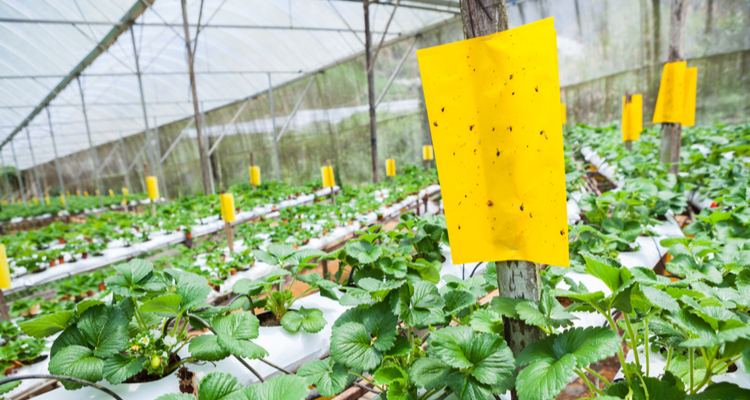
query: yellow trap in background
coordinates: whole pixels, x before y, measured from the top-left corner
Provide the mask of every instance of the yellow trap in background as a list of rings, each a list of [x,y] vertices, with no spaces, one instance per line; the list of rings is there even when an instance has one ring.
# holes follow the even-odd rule
[[[623,101],[621,128],[623,133],[623,141],[634,141],[639,140],[640,132],[643,130],[642,125],[642,94],[635,94],[631,96],[631,102],[627,103],[626,95],[622,97],[622,103]]]
[[[448,227],[453,263],[488,261],[523,260],[560,266],[569,266],[563,144],[556,36],[552,17],[544,20],[492,35],[439,46],[417,51]]]
[[[652,123],[680,123],[684,126],[693,126],[695,122],[695,115],[697,80],[697,67],[687,68],[686,61],[665,63],[664,67]]]

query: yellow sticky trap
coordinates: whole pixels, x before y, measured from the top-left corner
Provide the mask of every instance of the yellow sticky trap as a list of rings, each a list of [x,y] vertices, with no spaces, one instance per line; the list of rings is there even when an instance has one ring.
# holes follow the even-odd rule
[[[683,121],[685,94],[684,96],[686,61],[665,63],[655,110],[652,123],[677,123]]]
[[[561,115],[562,125],[565,125],[566,123],[566,107],[565,103],[562,103],[560,104],[561,108]]]
[[[49,195],[45,195],[44,197],[45,201],[45,203],[48,207],[49,206],[51,205]]]
[[[62,205],[65,206],[66,204],[66,197],[62,195],[61,194],[60,198]]]
[[[110,197],[114,197],[114,191],[111,189],[109,189],[109,193]]]
[[[66,194],[69,198],[70,194],[70,191],[66,191]]]
[[[250,168],[249,166],[251,184],[254,185],[260,185],[261,183],[261,174],[260,167],[256,166],[251,166]]]
[[[324,188],[330,187],[334,187],[335,185],[335,180],[333,171],[332,167],[328,166],[325,166],[321,167],[321,173],[323,185]]]
[[[159,196],[159,190],[157,182],[157,178],[154,176],[148,176],[147,178],[146,176],[147,191],[148,197],[152,200],[158,200]]]
[[[89,197],[89,193],[86,191],[84,191],[84,195],[87,199]]]
[[[623,141],[635,141],[639,139],[640,132],[642,131],[642,94],[636,94],[631,96],[631,103],[626,103],[626,97],[623,95],[622,123],[621,124],[623,135]]]
[[[221,212],[222,218],[225,222],[230,223],[235,221],[235,212],[234,199],[233,194],[229,193],[221,194],[220,196]]]
[[[395,176],[396,174],[395,160],[393,159],[386,159],[386,172],[387,176]]]
[[[122,192],[123,196],[129,196],[129,189],[127,188],[122,188]]]
[[[423,160],[433,160],[434,158],[433,150],[433,146],[429,145],[424,145],[422,149],[423,156]]]
[[[565,178],[556,36],[552,17],[503,32],[417,51],[446,216],[454,264],[485,261],[523,260],[559,266],[569,266]]]
[[[8,261],[7,263],[7,258],[6,249],[4,244],[0,244],[0,289],[11,289],[11,282]]]
[[[684,103],[684,109],[683,113],[682,126],[695,126],[696,97],[697,85],[697,67],[686,68],[685,74]]]
[[[96,196],[100,196],[100,192],[97,188],[95,191]]]
[[[80,190],[76,190],[76,195],[80,197],[81,195],[81,194]]]
[[[39,205],[39,202],[37,198],[35,197],[32,198],[32,199],[35,205]]]

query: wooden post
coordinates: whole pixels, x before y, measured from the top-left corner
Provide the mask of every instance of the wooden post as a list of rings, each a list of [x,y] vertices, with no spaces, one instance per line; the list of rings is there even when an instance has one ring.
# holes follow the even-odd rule
[[[331,193],[330,193],[333,205],[335,206],[337,205],[336,203],[335,190],[334,186],[331,186]],[[332,168],[332,164],[330,158],[327,162],[328,166]]]
[[[675,62],[684,60],[685,24],[687,5],[685,0],[671,0],[671,7],[668,56],[667,62]],[[681,123],[663,123],[662,126],[660,159],[662,163],[667,163],[672,164],[668,172],[676,174],[679,169],[681,138]]]
[[[250,152],[250,166],[253,167],[255,166],[254,161],[254,152]],[[252,175],[251,178],[251,184],[253,192],[255,189],[256,191],[256,185],[254,184],[252,184]]]
[[[228,245],[228,246],[230,253],[234,252],[233,247],[233,233],[231,225],[229,222],[225,222],[225,229]]]
[[[7,305],[4,293],[1,289],[0,292],[0,321],[5,320],[10,320],[9,309],[8,305]]]
[[[627,91],[626,90],[625,97],[625,104],[630,104],[632,101],[632,95]],[[628,152],[632,152],[632,141],[630,140],[625,140],[625,145],[626,149]]]
[[[373,183],[379,182],[378,175],[377,138],[376,129],[375,96],[374,73],[372,66],[372,40],[370,26],[369,5],[373,0],[367,0],[363,1],[364,7],[365,45],[366,65],[367,71],[368,93],[370,128],[371,153],[372,175]]]
[[[526,299],[539,303],[541,295],[541,286],[540,268],[538,264],[527,261],[497,261],[496,265],[499,296],[517,299]],[[509,29],[505,0],[465,0],[460,3],[461,9],[464,36],[466,39],[484,36]],[[523,349],[532,343],[541,339],[546,335],[540,328],[528,325],[523,321],[503,317],[504,337],[515,357]],[[518,399],[517,391],[513,389],[510,397],[514,400]]]

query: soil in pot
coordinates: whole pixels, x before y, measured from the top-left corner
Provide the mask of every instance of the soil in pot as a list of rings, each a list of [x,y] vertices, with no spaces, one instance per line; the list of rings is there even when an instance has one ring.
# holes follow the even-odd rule
[[[270,327],[281,326],[280,319],[277,319],[273,313],[269,311],[265,311],[256,315],[260,323],[260,327]],[[291,309],[288,311],[297,311]]]

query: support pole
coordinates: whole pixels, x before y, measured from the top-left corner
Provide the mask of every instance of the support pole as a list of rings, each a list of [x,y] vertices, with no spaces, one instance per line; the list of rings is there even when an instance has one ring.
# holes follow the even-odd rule
[[[145,101],[139,64],[139,60],[132,25],[130,30],[135,62],[137,79],[138,79],[140,97],[143,114],[146,140],[148,144],[148,149],[147,147],[149,162],[151,165],[155,165],[154,154],[152,147],[152,138],[151,138]]]
[[[539,303],[541,295],[541,286],[540,268],[538,264],[527,261],[517,261],[496,261],[499,296],[516,299],[527,299]],[[464,35],[465,39],[484,36],[509,29],[505,0],[465,0],[460,3],[461,9]],[[527,325],[524,321],[503,317],[505,340],[515,356],[519,354],[523,348],[543,338],[545,333],[538,327]],[[511,392],[511,398],[514,400],[518,399],[518,394],[514,388]]]
[[[127,191],[132,191],[129,176],[129,170],[127,167],[127,154],[123,139],[122,132],[119,132],[119,138],[120,146],[122,154],[122,167],[124,172],[125,187],[129,190]]]
[[[185,33],[185,37],[188,60],[189,72],[195,116],[197,139],[199,150],[204,188],[204,193],[209,193],[210,189],[209,182],[210,184],[207,166],[207,157],[201,131],[202,126],[202,122],[200,119],[200,113],[193,65],[194,57],[193,51],[191,47],[186,7],[186,0],[181,0],[183,19],[183,25]]]
[[[154,116],[154,126],[156,149],[156,154],[159,156],[155,159],[157,160],[159,177],[162,182],[162,196],[166,199],[168,199],[167,186],[165,178],[162,164],[161,159],[160,140],[159,129],[157,122],[157,118]]]
[[[400,71],[404,63],[417,43],[419,36],[415,36],[412,43],[399,61],[395,69],[391,75],[385,87],[377,99],[375,105],[376,109],[378,107],[397,75]]]
[[[276,134],[276,126],[274,110],[273,90],[271,74],[269,71],[268,76],[269,89],[268,89],[270,108],[271,117],[272,121],[273,133],[272,137],[274,146],[275,162],[275,167],[276,171],[277,181],[281,182],[280,162],[279,157],[278,144],[278,140]]]
[[[103,208],[102,187],[101,177],[98,170],[99,164],[98,154],[95,147],[93,145],[88,121],[87,116],[84,95],[82,91],[82,87],[80,81],[80,77],[76,77],[77,82],[78,84],[82,107],[85,123],[90,149],[91,156],[94,163],[94,170],[98,194],[100,208]]]
[[[7,171],[7,167],[4,161],[4,155],[3,157],[1,150],[0,153],[0,162],[2,162],[3,169],[5,182],[6,193],[8,197],[8,203],[12,202],[12,191],[9,180]]]
[[[632,95],[627,91],[626,90],[625,97],[625,104],[630,104],[632,101]],[[625,147],[628,152],[632,152],[632,141],[630,140],[625,140]]]
[[[35,189],[37,199],[43,201],[44,197],[44,193],[42,188],[39,174],[37,165],[35,159],[32,142],[30,136],[30,130],[26,126],[27,139],[29,147],[30,153],[32,159],[34,176],[35,176],[36,190]]]
[[[216,193],[214,175],[213,167],[211,162],[210,151],[206,156],[210,187],[210,193],[206,193],[207,195]],[[202,101],[200,106],[201,112],[201,120],[202,126],[206,127],[205,107]],[[207,146],[206,147],[210,146],[209,136],[207,133],[206,142]]]
[[[283,126],[276,139],[277,143],[282,137],[291,123],[305,97],[311,86],[314,82],[318,74],[314,74],[311,78],[300,97],[294,107],[291,113],[288,117],[287,120]]]
[[[13,140],[10,141],[16,172],[17,177],[19,184],[19,188],[21,193],[21,197],[24,205],[28,205],[27,202],[24,184],[23,179],[23,175],[20,170],[18,164]]]
[[[667,62],[675,62],[684,60],[685,24],[687,5],[685,0],[671,0],[671,7],[668,56]],[[677,175],[679,169],[681,138],[681,123],[663,123],[662,125],[660,162],[671,164],[669,172]]]
[[[372,40],[370,26],[369,7],[370,1],[363,1],[364,9],[365,35],[366,39],[365,44],[366,63],[367,73],[368,93],[370,128],[371,152],[372,175],[373,183],[379,182],[378,175],[377,144],[375,105],[375,96],[374,77],[372,67]]]

